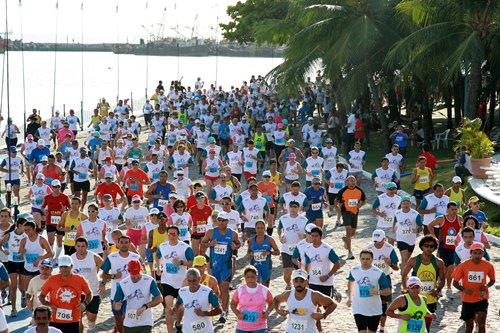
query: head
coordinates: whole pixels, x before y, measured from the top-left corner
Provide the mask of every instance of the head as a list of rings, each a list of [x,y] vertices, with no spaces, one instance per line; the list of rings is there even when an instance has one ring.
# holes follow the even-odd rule
[[[474,229],[469,227],[466,227],[462,230],[461,235],[463,240],[466,245],[469,246],[474,242],[474,238],[475,234]]]
[[[87,240],[83,237],[78,237],[75,241],[75,248],[77,253],[83,255],[86,253],[87,253],[88,245],[88,244]]]
[[[308,274],[306,271],[302,270],[297,270],[292,272],[292,277],[293,285],[296,291],[299,292],[304,292],[308,285]]]
[[[435,251],[438,245],[438,242],[436,238],[430,235],[426,235],[420,240],[419,245],[419,247],[422,251],[425,254],[429,256],[433,252]]]
[[[201,279],[201,275],[198,269],[196,268],[189,268],[186,272],[186,279],[188,286],[190,290],[196,290],[200,284]]]
[[[266,224],[264,220],[257,220],[255,224],[255,229],[257,236],[263,237],[266,233]]]
[[[60,274],[64,277],[68,277],[71,275],[71,271],[73,266],[73,261],[71,257],[67,255],[61,255],[58,260],[58,265]]]
[[[300,189],[300,183],[297,181],[293,181],[295,182],[292,182],[291,186],[291,190],[292,194],[297,195],[299,193]]]
[[[321,228],[317,227],[316,227],[312,229],[310,233],[311,235],[311,239],[314,246],[319,246],[322,242],[322,238],[323,232]]]
[[[119,251],[123,253],[127,253],[129,251],[130,243],[130,237],[122,234],[123,235],[119,236],[118,243]],[[120,233],[122,232],[119,229]]]
[[[258,188],[256,184],[252,184],[249,186],[249,190],[251,197],[255,199],[258,195]]]
[[[34,309],[33,315],[33,319],[35,322],[37,328],[39,328],[44,331],[44,330],[48,330],[49,324],[50,324],[52,311],[50,307],[44,306],[39,306]]]
[[[32,237],[36,235],[36,225],[34,221],[26,221],[24,224],[24,231],[27,235],[28,237]]]
[[[9,208],[5,207],[0,210],[0,223],[10,223],[11,221],[11,211]]]
[[[138,281],[141,277],[142,273],[142,265],[140,261],[136,259],[133,259],[129,261],[127,265],[127,269],[130,275],[131,279],[134,283]]]
[[[248,287],[253,288],[257,286],[258,271],[255,267],[251,265],[247,265],[244,269],[243,274],[243,278],[244,276],[245,283]]]
[[[373,253],[371,250],[365,249],[360,252],[360,260],[362,268],[366,269],[370,267],[372,265],[373,261]]]
[[[351,175],[346,178],[346,183],[348,187],[349,188],[353,188],[355,187],[357,182],[355,176],[354,176]]]
[[[436,183],[433,187],[433,192],[436,197],[441,198],[444,194],[444,188],[442,184],[438,183]]]
[[[415,276],[411,276],[407,281],[407,289],[410,295],[415,298],[418,297],[422,287],[422,283],[419,278]]]
[[[176,213],[180,215],[184,213],[186,207],[184,201],[179,199],[178,199],[174,202],[173,207]]]
[[[417,161],[418,167],[423,169],[426,166],[427,160],[424,156],[422,156],[418,158],[418,163]]]
[[[471,258],[473,262],[477,263],[481,261],[484,255],[484,246],[483,244],[478,242],[474,242],[470,247]]]
[[[384,156],[381,160],[381,166],[383,169],[387,169],[389,166],[389,159],[385,157]]]
[[[90,220],[95,221],[98,217],[98,207],[97,205],[92,203],[93,204],[89,204],[87,210],[88,216]]]
[[[168,240],[171,242],[177,242],[179,237],[179,229],[177,226],[173,225],[171,226],[169,226],[167,230]]]

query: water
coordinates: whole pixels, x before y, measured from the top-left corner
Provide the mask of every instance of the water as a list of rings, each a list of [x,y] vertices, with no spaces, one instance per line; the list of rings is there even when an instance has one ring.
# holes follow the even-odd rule
[[[201,77],[207,87],[216,80],[216,57],[170,57],[123,55],[101,52],[83,53],[83,88],[84,120],[88,118],[100,98],[105,97],[113,106],[118,95],[121,99],[133,97],[136,106],[144,100],[146,84],[146,63],[148,62],[149,73],[147,81],[148,95],[152,94],[159,80],[163,80],[166,89],[171,80],[181,78],[184,85],[193,87],[197,77]],[[26,104],[27,114],[34,108],[40,109],[42,118],[48,118],[51,114],[54,86],[54,52],[24,52]],[[57,52],[57,62],[55,96],[55,110],[64,110],[74,109],[79,117],[80,114],[80,104],[82,93],[82,52]],[[217,84],[227,89],[232,85],[240,86],[243,80],[249,80],[252,74],[265,74],[282,61],[278,58],[251,58],[219,57]],[[24,108],[23,97],[22,62],[21,52],[9,52],[10,80],[10,112],[15,124],[21,128],[23,124],[23,112]],[[2,114],[6,120],[7,113],[6,100],[6,82],[4,81]],[[0,75],[3,74],[2,65],[4,54],[0,58]]]

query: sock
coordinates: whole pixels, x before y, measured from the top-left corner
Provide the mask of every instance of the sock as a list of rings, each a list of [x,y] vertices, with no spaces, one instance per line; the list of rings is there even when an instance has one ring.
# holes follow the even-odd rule
[[[60,258],[59,257],[63,248],[56,245],[55,246],[55,255],[54,259]]]
[[[269,227],[267,227],[267,234],[270,236],[272,236],[273,232],[273,228]]]

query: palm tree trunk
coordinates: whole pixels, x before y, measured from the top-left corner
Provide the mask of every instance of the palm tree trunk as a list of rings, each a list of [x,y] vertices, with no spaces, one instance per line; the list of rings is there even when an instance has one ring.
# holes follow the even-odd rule
[[[448,87],[444,87],[444,89],[443,93],[446,107],[447,111],[447,129],[453,129],[452,102],[451,88],[447,86]]]
[[[477,112],[479,92],[481,87],[481,64],[479,60],[473,60],[471,63],[468,92],[466,92],[468,95],[466,109],[466,115],[469,119],[473,119],[477,117]]]
[[[455,82],[453,92],[454,105],[455,123],[455,127],[459,127],[462,119],[463,103],[463,90],[464,92],[463,83],[463,78],[461,75]]]
[[[391,146],[389,137],[389,133],[386,116],[383,112],[380,97],[380,93],[378,87],[375,83],[372,74],[367,74],[368,83],[373,100],[376,112],[379,118],[380,123],[382,131],[384,148],[386,152],[389,152]]]
[[[487,122],[488,127],[487,130],[488,132],[492,130],[495,124],[495,118],[496,100],[496,91],[495,86],[497,85],[493,85],[493,89],[491,91],[490,95],[489,114],[489,119]]]

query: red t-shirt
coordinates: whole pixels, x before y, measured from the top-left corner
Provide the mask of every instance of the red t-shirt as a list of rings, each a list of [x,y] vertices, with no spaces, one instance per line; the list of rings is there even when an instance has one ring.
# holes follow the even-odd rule
[[[147,182],[150,180],[148,176],[144,171],[140,169],[135,170],[131,169],[126,172],[124,179],[128,187],[127,190],[127,196],[140,195],[142,198],[144,194],[143,189],[143,182]]]
[[[431,170],[435,171],[435,170],[437,166],[437,160],[435,156],[429,152],[423,152],[418,156],[423,156],[427,159],[426,166],[430,168]],[[418,161],[418,158],[417,159]]]
[[[116,199],[118,194],[120,194],[120,196],[124,196],[124,193],[122,189],[118,184],[113,182],[109,184],[108,184],[104,182],[99,184],[96,188],[95,193],[96,196],[101,196],[100,203],[100,207],[104,207],[104,203],[102,199],[102,198],[105,194],[109,194],[112,196],[114,205],[116,208],[117,204],[117,203]]]
[[[196,205],[197,203],[197,199],[196,201],[195,195],[192,195],[187,198],[186,206],[188,210],[192,207]],[[204,201],[205,205],[209,206],[209,202],[206,196]]]
[[[193,230],[192,234],[200,236],[204,235],[207,229],[206,227],[207,223],[208,217],[210,217],[212,213],[212,208],[211,210],[210,206],[206,205],[201,209],[199,209],[196,205],[192,207],[191,207],[189,211],[193,221]]]
[[[63,213],[70,208],[70,201],[68,196],[62,193],[60,193],[57,197],[52,194],[46,195],[42,204],[42,210],[47,206],[48,212],[46,218],[46,224],[56,225],[58,224]],[[52,216],[54,216],[54,220],[52,220]]]
[[[461,284],[464,288],[468,288],[472,290],[472,294],[467,294],[461,291],[461,298],[463,302],[473,303],[481,301],[483,299],[489,299],[489,293],[487,287],[482,298],[480,288],[488,284],[487,277],[491,280],[495,280],[495,268],[491,263],[483,259],[477,264],[472,261],[472,259],[469,259],[456,266],[452,274],[453,280],[461,282]]]

